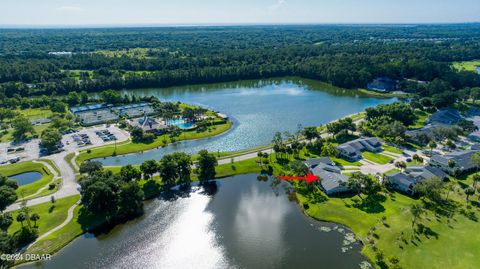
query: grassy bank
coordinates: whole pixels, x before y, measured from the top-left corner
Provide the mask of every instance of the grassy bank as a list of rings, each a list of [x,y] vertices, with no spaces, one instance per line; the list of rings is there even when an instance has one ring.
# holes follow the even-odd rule
[[[42,177],[38,180],[32,183],[26,185],[20,186],[16,191],[18,198],[20,199],[25,196],[28,196],[33,194],[46,185],[53,179],[53,175],[51,171],[46,167],[42,164],[29,161],[30,162],[22,162],[4,166],[0,166],[0,174],[8,177],[28,172],[38,172],[42,174]]]
[[[455,190],[450,195],[451,205],[427,211],[416,221],[426,227],[423,233],[414,233],[412,226],[413,217],[410,209],[411,205],[423,203],[421,201],[398,193],[387,194],[383,197],[379,196],[370,206],[359,206],[359,197],[329,198],[323,202],[313,202],[302,194],[296,193],[300,203],[309,205],[305,210],[306,214],[318,220],[338,223],[348,226],[364,244],[363,253],[372,261],[376,260],[378,253],[382,253],[384,261],[391,265],[391,261],[398,260],[400,268],[475,268],[478,262],[480,235],[475,232],[478,225],[476,217],[468,217],[464,212],[473,212],[473,216],[478,216],[479,210],[477,206],[465,206],[465,196],[460,185],[454,182]]]
[[[80,195],[76,195],[65,198],[56,200],[54,204],[50,202],[45,203],[29,207],[30,211],[30,214],[35,213],[39,214],[40,218],[37,223],[39,237],[40,236],[64,222],[67,217],[67,213],[68,209],[76,203],[80,199]],[[8,232],[9,234],[13,234],[21,228],[21,223],[14,220],[13,224],[9,227]],[[17,211],[12,212],[13,218],[15,220],[20,210],[15,210]],[[35,223],[31,222],[32,228]]]
[[[173,142],[205,138],[221,134],[229,130],[232,126],[232,122],[226,122],[228,123],[211,126],[207,131],[202,132],[198,132],[195,130],[185,131],[173,141],[172,140],[169,134],[159,136],[151,143],[136,143],[129,141],[119,143],[115,146],[114,144],[91,149],[92,150],[82,150],[76,159],[77,164],[80,164],[84,161],[91,159],[111,156],[116,154],[121,155],[149,150],[156,148],[165,146]]]
[[[393,158],[389,157],[388,156],[376,153],[374,153],[366,151],[362,153],[363,158],[372,162],[380,164],[386,164],[393,160]]]

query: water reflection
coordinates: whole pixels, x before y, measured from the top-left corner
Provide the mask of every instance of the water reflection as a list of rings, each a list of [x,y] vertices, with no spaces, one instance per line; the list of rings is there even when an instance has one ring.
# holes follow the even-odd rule
[[[37,265],[43,268],[173,268],[318,268],[357,268],[364,260],[360,253],[360,245],[349,237],[345,237],[349,232],[338,225],[316,222],[302,214],[297,204],[289,201],[280,185],[278,195],[273,192],[271,182],[257,181],[256,175],[243,175],[226,179],[218,182],[218,192],[214,186],[207,191],[203,188],[192,187],[190,194],[180,192],[145,203],[145,216],[117,227],[106,235],[96,237],[84,236],[74,241],[49,262]],[[331,232],[326,233],[322,227],[327,227]],[[35,265],[29,265],[25,267],[34,269]],[[349,240],[347,245],[344,240]]]

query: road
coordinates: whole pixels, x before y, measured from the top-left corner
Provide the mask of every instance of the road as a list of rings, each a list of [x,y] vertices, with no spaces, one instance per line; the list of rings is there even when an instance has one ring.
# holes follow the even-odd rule
[[[99,146],[100,145],[106,145],[115,143],[115,142],[102,143],[99,141],[95,141],[93,145],[80,148],[76,147],[70,143],[71,135],[66,135],[63,139],[65,145],[65,151],[55,154],[43,157],[43,159],[47,159],[52,161],[58,169],[60,173],[58,176],[62,178],[62,183],[58,191],[50,195],[40,197],[25,201],[27,206],[31,206],[40,204],[50,202],[52,195],[55,199],[59,199],[79,194],[80,186],[77,181],[77,176],[71,165],[65,160],[66,155],[73,153],[78,154],[79,150],[82,150]],[[120,143],[129,139],[129,135],[124,131],[112,126],[107,128],[102,126],[100,127],[95,127],[82,130],[80,133],[88,133],[90,137],[94,138],[94,131],[101,129],[108,129],[120,139],[116,142]],[[21,202],[16,202],[6,208],[6,212],[18,210],[21,206]],[[55,174],[55,170],[47,163],[41,163],[46,164],[47,168]],[[68,145],[65,141],[69,141]]]

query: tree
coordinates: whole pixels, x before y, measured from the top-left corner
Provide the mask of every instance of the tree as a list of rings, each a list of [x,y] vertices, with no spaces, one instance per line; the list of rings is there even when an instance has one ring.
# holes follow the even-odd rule
[[[69,92],[67,96],[67,103],[72,106],[80,103],[81,99],[80,95],[76,92],[72,91],[73,92]]]
[[[22,228],[24,227],[23,222],[27,220],[27,216],[25,212],[22,211],[18,213],[16,217],[16,221],[21,223]]]
[[[30,216],[30,220],[34,222],[34,227],[37,227],[37,222],[40,218],[39,214],[35,213],[32,213]]]
[[[133,181],[121,184],[120,190],[118,196],[118,213],[121,218],[126,218],[138,215],[143,211],[143,205],[144,193],[137,183]]]
[[[353,122],[352,118],[347,117],[347,118],[340,119],[337,121],[330,123],[326,125],[327,129],[328,132],[333,134],[333,135],[337,136],[343,133],[343,134],[348,135],[348,131],[354,131],[356,130],[356,126]]]
[[[140,169],[146,178],[150,178],[153,174],[157,173],[159,169],[159,165],[158,164],[155,160],[147,160],[141,164]]]
[[[9,227],[10,227],[13,222],[13,218],[11,213],[7,212],[0,214],[0,230],[5,231],[7,231]]]
[[[475,194],[475,189],[473,187],[469,186],[465,189],[466,199],[467,203],[469,200],[469,198],[470,196]]]
[[[79,172],[83,174],[85,173],[90,174],[100,171],[104,168],[103,167],[102,163],[98,161],[93,161],[89,160],[82,163],[79,168]]]
[[[63,113],[62,114],[66,112],[66,104],[61,101],[54,101],[50,103],[50,109],[52,112],[61,113]]]
[[[121,177],[123,181],[128,182],[128,181],[137,180],[141,179],[141,172],[135,167],[129,164],[130,165],[123,166],[120,171],[120,177]]]
[[[434,142],[433,140],[429,142],[428,145],[431,150],[431,154],[433,154],[433,149],[437,147],[437,143],[436,145],[435,140]]]
[[[120,93],[116,91],[112,90],[105,90],[107,91],[102,91],[100,94],[101,97],[105,103],[114,104],[118,104],[122,102],[123,100],[123,99]]]
[[[413,189],[414,193],[416,193],[420,195],[429,199],[437,204],[442,202],[442,196],[444,189],[444,183],[441,179],[437,178],[432,178],[421,182],[414,185]]]
[[[290,167],[296,175],[302,176],[306,175],[309,171],[309,169],[303,162],[299,160],[294,160],[290,165]]]
[[[115,214],[117,207],[117,196],[116,192],[118,187],[111,172],[102,171],[87,176],[80,181],[81,189],[80,191],[82,204],[84,205],[85,209],[94,214],[99,215],[103,214],[109,218]]]
[[[472,177],[473,183],[472,187],[475,189],[478,183],[479,181],[480,183],[480,174],[478,173],[474,173]]]
[[[42,132],[41,137],[41,146],[45,148],[50,152],[57,150],[58,145],[61,141],[62,140],[62,136],[58,129],[52,128],[48,128]]]
[[[306,139],[310,141],[319,137],[319,134],[316,127],[312,126],[310,127],[305,127],[302,132]]]
[[[34,135],[36,133],[31,122],[26,118],[22,116],[17,116],[12,122],[12,126],[14,130],[12,134],[12,138],[13,137],[15,141],[21,141],[26,139],[28,134]]]
[[[216,173],[215,168],[218,164],[217,160],[213,154],[209,154],[207,150],[202,150],[197,154],[199,154],[198,163],[198,176],[199,180],[203,182],[207,182],[210,180],[215,178]]]
[[[380,184],[374,179],[368,175],[358,172],[354,172],[350,177],[347,183],[347,188],[357,193],[357,194],[363,201],[363,197],[361,196],[361,192],[362,193],[369,196],[372,195],[376,194],[381,188]]]
[[[189,185],[191,181],[191,175],[192,163],[191,156],[185,153],[181,152],[177,152],[173,154],[174,159],[176,160],[177,168],[178,179],[180,183],[185,185]]]
[[[339,152],[335,146],[330,142],[326,142],[323,144],[322,151],[322,155],[327,156],[333,157],[337,157],[339,153]]]
[[[480,152],[474,152],[476,153],[472,154],[470,161],[470,164],[474,165],[477,171],[480,167]]]
[[[15,189],[5,185],[1,186],[0,187],[0,211],[4,212],[3,211],[7,208],[6,207],[13,203],[17,200],[17,195]]]
[[[417,222],[417,221],[424,213],[424,207],[420,204],[415,204],[410,207],[410,211],[413,217],[412,222],[412,228],[414,227]]]
[[[16,243],[13,237],[9,235],[6,231],[0,231],[0,255],[3,254],[11,254],[16,252]],[[5,259],[0,259],[0,268],[9,268],[13,266],[13,261],[9,261]]]
[[[163,182],[168,186],[169,185],[173,185],[175,182],[177,178],[177,166],[176,161],[173,155],[168,154],[163,156],[159,163],[159,169],[158,169]]]

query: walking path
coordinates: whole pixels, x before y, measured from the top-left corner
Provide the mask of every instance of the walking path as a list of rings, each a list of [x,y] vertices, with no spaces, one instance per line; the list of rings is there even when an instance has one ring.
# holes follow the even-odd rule
[[[61,224],[57,226],[45,233],[38,237],[34,242],[29,245],[29,247],[33,245],[37,242],[46,237],[59,230],[68,224],[73,219],[74,215],[74,211],[76,207],[80,204],[80,199],[79,201],[69,208],[67,212],[67,218]]]

